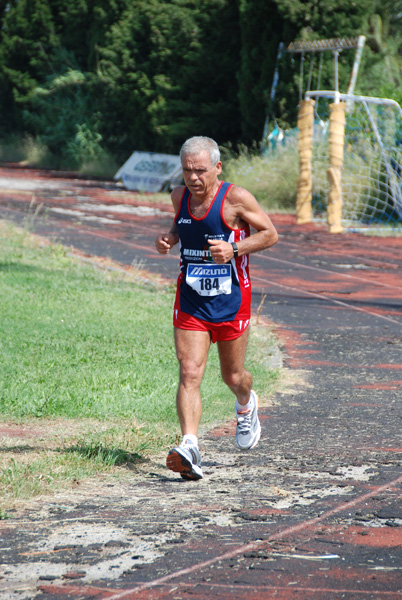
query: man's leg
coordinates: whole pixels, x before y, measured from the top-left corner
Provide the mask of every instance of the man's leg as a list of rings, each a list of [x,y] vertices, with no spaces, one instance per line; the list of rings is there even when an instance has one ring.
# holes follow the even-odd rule
[[[197,443],[198,429],[201,418],[202,408],[200,388],[207,360],[210,343],[210,332],[186,330],[175,328],[176,353],[180,366],[180,377],[177,395],[177,411],[182,431],[183,439],[180,445],[169,452],[166,463],[169,469],[180,474],[182,478],[193,480],[201,479],[203,475],[201,467],[201,458]]]
[[[229,341],[218,341],[218,347],[221,365],[222,378],[236,396],[237,400],[235,408],[237,420],[236,437],[237,446],[242,450],[248,450],[255,447],[260,439],[261,429],[260,423],[258,417],[258,396],[252,389],[252,376],[244,367],[248,335],[248,330],[239,337]]]
[[[201,418],[202,408],[200,388],[207,361],[210,344],[210,332],[186,330],[175,328],[175,335],[176,353],[180,368],[180,376],[176,402],[178,415],[181,427],[182,435],[190,434],[198,436],[198,428]]]
[[[240,404],[245,405],[249,402],[252,385],[252,376],[244,367],[248,336],[248,328],[241,336],[233,340],[217,342],[221,367],[222,379],[235,395]]]

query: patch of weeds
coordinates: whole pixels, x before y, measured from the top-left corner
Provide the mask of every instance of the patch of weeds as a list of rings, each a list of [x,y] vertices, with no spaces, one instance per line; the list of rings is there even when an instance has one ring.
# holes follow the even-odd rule
[[[36,460],[29,464],[19,462],[14,459],[10,459],[9,463],[0,473],[0,486],[4,496],[11,496],[15,498],[28,498],[39,494],[48,489],[53,479],[53,478],[43,460]]]
[[[39,204],[36,203],[36,199],[33,194],[31,201],[29,205],[28,211],[24,219],[24,229],[26,232],[30,232],[34,231],[36,222],[38,217],[41,213],[43,209],[43,203]]]
[[[134,453],[128,451],[117,447],[108,447],[101,442],[81,442],[76,445],[69,448],[65,451],[70,452],[77,453],[86,459],[90,460],[97,464],[99,463],[105,466],[112,467],[138,463],[143,459],[142,455],[136,452]]]
[[[238,154],[230,152],[224,162],[223,178],[250,191],[266,210],[276,210],[288,212],[293,212],[295,208],[299,162],[297,144],[291,143],[276,152],[271,152],[264,156],[254,152],[245,147],[240,147]]]

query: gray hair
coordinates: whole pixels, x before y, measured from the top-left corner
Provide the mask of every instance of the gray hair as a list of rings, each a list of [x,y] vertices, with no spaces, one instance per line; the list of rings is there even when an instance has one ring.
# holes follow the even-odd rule
[[[212,166],[216,165],[220,160],[220,151],[217,143],[211,138],[203,136],[195,136],[186,140],[182,146],[180,152],[180,156],[181,160],[184,156],[195,154],[204,151],[208,151]]]

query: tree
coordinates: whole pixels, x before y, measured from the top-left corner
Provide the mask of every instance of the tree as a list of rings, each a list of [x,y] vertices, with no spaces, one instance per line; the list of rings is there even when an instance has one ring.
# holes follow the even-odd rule
[[[273,113],[281,124],[294,126],[300,93],[305,91],[301,81],[299,56],[293,63],[282,61],[275,105],[270,105],[270,93],[279,43],[367,34],[367,44],[358,81],[357,91],[375,93],[387,85],[396,88],[401,78],[402,18],[401,0],[263,0],[111,0],[0,0],[0,132],[27,132],[41,139],[54,154],[78,160],[107,148],[120,161],[134,149],[176,152],[185,138],[195,134],[211,135],[220,143],[251,143],[261,140],[266,113]],[[330,53],[321,70],[321,87],[333,88],[332,57]],[[339,62],[340,78],[344,82],[350,75],[353,53],[342,52]]]
[[[40,0],[17,0],[5,16],[1,48],[2,72],[14,97],[13,107],[16,114],[14,125],[38,137],[55,153],[71,155],[78,136],[93,134],[91,140],[113,151],[119,160],[135,149],[176,152],[184,138],[199,132],[211,135],[222,143],[240,135],[240,122],[238,110],[236,73],[238,68],[239,40],[237,3],[228,0],[53,0],[51,4]]]
[[[42,141],[54,155],[68,160],[72,166],[77,166],[87,154],[95,154],[102,139],[96,89],[98,61],[98,45],[104,41],[104,35],[125,5],[125,0],[53,0],[51,4],[43,0],[18,0],[10,4],[9,10],[4,13],[0,54],[2,67],[0,77],[5,81],[5,89],[12,90],[13,102],[10,96],[5,96],[3,103],[8,105],[3,113],[5,122],[9,119],[10,111],[14,115],[12,126],[14,131],[28,132]]]
[[[255,140],[261,139],[269,98],[269,92],[275,65],[275,59],[280,42],[289,42],[293,40],[297,32],[296,28],[284,22],[277,7],[275,0],[268,0],[264,3],[257,0],[240,0],[241,60],[237,78],[239,87],[238,95],[241,118],[241,127],[242,139],[248,144]]]
[[[131,149],[176,151],[185,138],[196,133],[214,136],[221,143],[240,133],[237,107],[236,71],[238,66],[237,8],[230,0],[173,0],[164,3],[159,0],[138,1],[133,0],[106,37],[106,44],[100,51],[100,74],[107,87],[105,99],[109,114],[115,117],[105,120],[106,136],[119,151]]]
[[[387,96],[402,101],[402,94],[400,86],[402,75],[402,0],[377,0],[373,12],[368,15],[365,30],[367,37],[367,47],[363,61],[359,89],[366,94]]]
[[[18,107],[23,105],[27,101],[29,94],[39,79],[43,79],[53,68],[49,61],[49,57],[57,43],[54,31],[51,12],[47,2],[43,0],[20,0],[12,2],[7,10],[3,14],[0,52],[1,78],[5,87],[8,91],[3,99],[1,129],[7,129],[7,122],[12,122],[13,126],[20,130],[24,129]]]

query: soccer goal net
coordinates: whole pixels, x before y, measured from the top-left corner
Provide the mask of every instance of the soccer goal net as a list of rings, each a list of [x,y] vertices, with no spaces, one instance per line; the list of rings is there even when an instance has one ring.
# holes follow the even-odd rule
[[[285,84],[290,85],[285,79],[292,76],[294,82],[298,81],[299,95],[297,122],[299,161],[299,171],[296,206],[297,222],[303,224],[325,216],[331,233],[340,233],[345,228],[355,228],[394,223],[402,227],[402,109],[394,100],[353,95],[365,41],[364,35],[354,38],[339,38],[310,41],[296,41],[286,47],[281,43],[279,47],[270,97],[271,107],[275,106],[275,99],[281,98]],[[280,129],[275,116],[275,108],[271,109],[271,115],[267,115],[262,142],[270,143]],[[286,111],[280,100],[276,105],[276,109],[286,117]],[[269,134],[269,124],[276,126]],[[341,86],[347,93],[340,93]],[[299,64],[299,75],[295,73]]]
[[[353,228],[394,223],[402,224],[402,110],[398,103],[389,99],[339,94],[323,91],[312,91],[306,93],[305,99],[312,102],[314,115],[311,171],[312,177],[312,205],[314,214],[317,218],[327,212],[333,182],[329,171],[331,163],[330,111],[335,99],[339,102],[339,109],[344,112],[343,157],[338,161],[339,177],[337,183],[342,205],[342,227]]]

